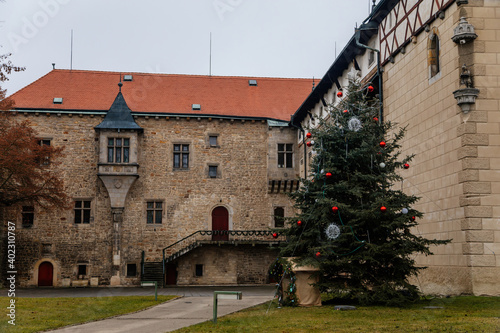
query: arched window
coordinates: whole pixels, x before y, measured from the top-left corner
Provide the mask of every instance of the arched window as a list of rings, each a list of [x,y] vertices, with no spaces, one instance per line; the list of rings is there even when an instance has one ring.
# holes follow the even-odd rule
[[[429,75],[429,79],[436,77],[440,72],[440,43],[439,34],[437,28],[434,28],[429,36],[428,45],[428,59]]]

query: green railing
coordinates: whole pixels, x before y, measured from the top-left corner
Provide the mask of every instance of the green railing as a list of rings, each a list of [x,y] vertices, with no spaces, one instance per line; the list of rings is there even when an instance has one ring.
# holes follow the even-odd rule
[[[165,267],[167,260],[170,261],[174,258],[186,253],[204,243],[208,243],[212,242],[222,244],[229,244],[242,242],[246,242],[273,243],[286,241],[285,235],[269,230],[198,230],[174,243],[166,247],[162,250],[163,260],[163,273],[167,272]]]
[[[141,258],[141,278],[144,274],[144,269],[145,255],[145,251],[142,251]]]

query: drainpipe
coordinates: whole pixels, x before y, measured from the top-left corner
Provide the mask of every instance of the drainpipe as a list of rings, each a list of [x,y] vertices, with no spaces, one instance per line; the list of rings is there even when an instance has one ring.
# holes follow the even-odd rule
[[[381,74],[381,69],[380,50],[375,49],[368,46],[360,43],[361,31],[372,30],[378,30],[378,26],[375,22],[365,23],[363,22],[360,27],[355,29],[355,37],[356,45],[373,51],[377,53],[377,70],[379,89],[379,96],[380,104],[379,115],[379,119],[380,123],[383,123],[383,83]]]

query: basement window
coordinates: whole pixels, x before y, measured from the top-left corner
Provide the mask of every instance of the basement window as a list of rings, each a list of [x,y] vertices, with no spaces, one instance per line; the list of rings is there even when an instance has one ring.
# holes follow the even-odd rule
[[[83,277],[83,276],[87,275],[87,265],[83,264],[79,264],[78,267],[78,275],[79,277]]]
[[[201,264],[196,264],[195,269],[195,276],[198,277],[202,277],[203,275],[203,265]]]
[[[201,104],[192,104],[192,110],[201,110]]]
[[[130,264],[127,264],[127,271],[126,273],[127,277],[135,277],[137,274],[137,265],[134,263]]]
[[[61,97],[55,97],[57,98],[53,98],[53,104],[62,104],[63,102],[63,98]]]

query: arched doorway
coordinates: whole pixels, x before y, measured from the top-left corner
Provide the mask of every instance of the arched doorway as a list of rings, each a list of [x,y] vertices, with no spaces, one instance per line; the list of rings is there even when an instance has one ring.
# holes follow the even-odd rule
[[[213,209],[212,214],[212,231],[225,231],[229,230],[229,215],[228,210],[224,207],[220,206]],[[217,241],[225,241],[229,240],[229,235],[226,233],[219,233],[215,232],[212,236],[212,240]]]
[[[52,263],[45,261],[47,262],[43,262],[39,265],[38,274],[38,286],[53,286],[53,267]]]

